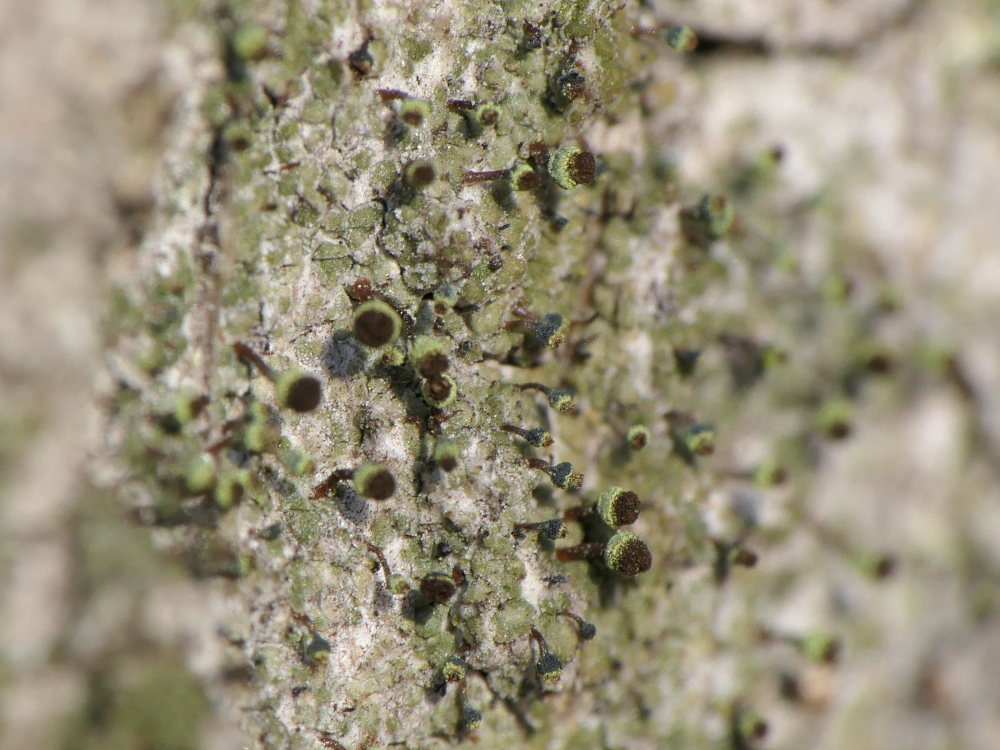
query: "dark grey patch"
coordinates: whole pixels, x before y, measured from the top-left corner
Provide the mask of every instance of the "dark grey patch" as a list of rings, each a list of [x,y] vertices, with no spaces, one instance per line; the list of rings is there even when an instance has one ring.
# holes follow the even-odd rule
[[[339,379],[347,379],[359,373],[363,368],[365,361],[365,355],[349,329],[339,329],[325,342],[321,356],[321,360],[325,370],[332,376]]]

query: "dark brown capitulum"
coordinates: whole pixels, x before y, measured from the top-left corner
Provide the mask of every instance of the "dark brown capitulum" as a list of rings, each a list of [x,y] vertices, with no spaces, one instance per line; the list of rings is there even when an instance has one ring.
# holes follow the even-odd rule
[[[322,397],[322,388],[319,380],[311,376],[296,377],[289,385],[283,399],[283,405],[300,413],[309,412],[317,408]]]
[[[581,98],[586,93],[586,79],[578,70],[571,70],[564,73],[558,78],[556,83],[559,93],[568,99],[573,100]]]
[[[576,154],[570,158],[568,166],[568,172],[575,182],[582,185],[590,185],[596,177],[596,158],[592,152],[584,150]]]
[[[389,499],[396,491],[396,482],[391,472],[386,466],[379,464],[364,464],[353,471],[353,481],[358,493],[367,498],[380,501]]]
[[[376,300],[361,303],[355,312],[353,327],[355,336],[360,343],[371,348],[381,348],[395,341],[401,331],[401,322],[397,313],[386,303]]]
[[[515,189],[519,191],[534,190],[541,186],[542,182],[542,177],[532,169],[528,168],[517,173],[512,176],[512,180],[514,184]]]
[[[436,172],[434,167],[430,162],[419,160],[408,165],[404,171],[403,182],[409,188],[417,189],[425,187],[431,184],[436,179]]]
[[[524,49],[531,51],[536,50],[541,48],[544,42],[542,31],[539,27],[525,21],[522,28],[522,45]]]
[[[652,555],[647,545],[635,535],[629,532],[618,532],[607,543],[604,550],[604,559],[611,569],[623,575],[632,576],[648,571],[652,565]]]
[[[368,75],[372,70],[374,63],[374,59],[369,51],[368,46],[369,42],[367,40],[362,46],[349,54],[348,59],[348,63],[352,70],[360,76]]]
[[[446,379],[438,377],[428,378],[426,389],[428,394],[435,403],[440,403],[448,401],[452,394],[452,384]]]
[[[433,352],[428,354],[420,361],[419,370],[420,375],[427,379],[432,379],[446,372],[450,364],[448,356],[442,352]]]
[[[420,587],[420,592],[425,598],[431,602],[439,604],[447,602],[454,594],[457,588],[453,580],[448,575],[437,573],[430,573],[421,580]]]

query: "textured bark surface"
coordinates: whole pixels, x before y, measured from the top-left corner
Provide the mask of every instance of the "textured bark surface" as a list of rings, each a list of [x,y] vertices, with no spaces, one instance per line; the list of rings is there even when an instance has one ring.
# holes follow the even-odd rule
[[[0,735],[4,747],[442,747],[475,740],[482,747],[990,747],[997,734],[1000,588],[998,291],[998,9],[990,2],[731,2],[435,4],[235,2],[213,6],[50,1],[0,10],[0,493],[3,500]],[[643,501],[634,530],[652,549],[653,570],[627,579],[594,562],[558,562],[554,550],[611,536],[602,521],[568,521],[569,537],[552,543],[513,526],[553,518],[619,484]],[[253,346],[277,371],[297,366],[322,377],[324,402],[307,415],[280,408],[274,386],[231,354],[234,340]],[[388,350],[365,350],[350,332],[361,279],[405,315],[404,336]],[[313,490],[333,470],[382,462],[397,478],[392,499],[366,502],[344,481],[325,497]],[[419,334],[447,350],[456,400],[434,409],[413,359]],[[594,151],[599,169],[592,186],[574,186],[529,143]],[[567,342],[550,350],[515,325],[519,309],[565,316]],[[505,169],[528,164],[544,177],[541,189],[513,192],[506,178],[463,185],[465,173]],[[553,456],[585,474],[580,490],[561,490],[523,458]],[[736,225],[719,233],[695,215],[702,194],[726,194]],[[464,706],[482,712],[482,727],[463,726],[460,684],[445,684],[442,669],[453,654],[469,663]],[[655,32],[685,22],[699,32],[700,50],[681,57]],[[457,593],[436,606],[415,592],[435,572],[458,578]],[[576,392],[577,412],[561,415],[523,381]],[[542,680],[534,626],[564,667],[559,681]],[[546,427],[555,445],[533,450],[500,426]],[[396,596],[366,545],[375,544],[413,592]],[[484,126],[449,99],[499,105],[497,124]],[[419,159],[433,164],[434,182],[417,191],[406,167]],[[650,429],[647,447],[631,451],[625,433],[639,423]],[[564,607],[598,626],[587,642]],[[243,501],[229,508],[223,484],[243,486]],[[189,421],[183,409],[201,395],[209,401]],[[685,351],[702,352],[689,372]],[[439,467],[457,449],[455,470]]]

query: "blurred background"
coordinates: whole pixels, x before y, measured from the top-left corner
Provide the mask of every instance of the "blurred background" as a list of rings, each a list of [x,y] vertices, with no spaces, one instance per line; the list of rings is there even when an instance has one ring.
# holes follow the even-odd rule
[[[793,246],[804,274],[820,282],[834,274],[829,294],[885,294],[896,311],[881,340],[922,357],[933,377],[901,392],[868,392],[852,417],[851,437],[828,454],[810,488],[811,518],[841,543],[885,552],[893,574],[878,590],[846,590],[844,607],[865,610],[848,653],[835,670],[825,663],[795,675],[772,698],[768,747],[989,748],[1000,745],[1000,382],[1000,5],[991,0],[685,0],[644,5],[658,20],[692,24],[703,41],[682,75],[656,78],[648,96],[664,112],[654,120],[685,182],[742,190],[765,169],[770,188],[746,202],[743,224],[769,241]],[[119,571],[97,590],[80,566],[80,545],[131,546],[155,561],[149,539],[129,528],[97,485],[115,470],[100,459],[102,398],[109,388],[102,334],[111,288],[135,280],[137,246],[155,218],[155,177],[163,143],[197,64],[202,36],[176,23],[176,8],[149,0],[3,0],[0,4],[0,745],[5,748],[50,747],[53,726],[95,709],[87,697],[108,677],[93,665],[112,651],[128,693],[168,683],[177,715],[140,717],[139,722],[184,724],[173,746],[241,747],[230,719],[212,718],[194,675],[211,664],[210,600],[184,576],[167,577],[155,562]],[[784,543],[782,564],[817,570],[798,579],[786,610],[773,615],[794,629],[807,626],[830,601],[817,591],[831,574],[809,548]],[[768,419],[749,409],[743,419]]]

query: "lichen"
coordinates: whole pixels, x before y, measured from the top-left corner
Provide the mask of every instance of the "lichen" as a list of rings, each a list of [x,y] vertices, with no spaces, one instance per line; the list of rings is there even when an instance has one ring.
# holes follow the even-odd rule
[[[482,747],[507,747],[516,731],[529,746],[567,748],[625,744],[639,735],[669,747],[746,746],[763,730],[755,696],[757,612],[750,603],[722,626],[716,606],[721,587],[739,588],[749,603],[758,592],[746,569],[758,560],[747,539],[768,540],[756,508],[769,499],[795,520],[795,492],[814,472],[813,444],[849,437],[861,382],[894,358],[865,316],[852,316],[846,276],[832,272],[793,303],[824,315],[814,375],[756,332],[769,329],[801,341],[807,317],[781,314],[756,282],[796,271],[778,247],[757,247],[745,231],[774,165],[764,158],[704,192],[679,185],[661,144],[644,134],[646,75],[659,60],[693,44],[690,29],[632,33],[643,12],[611,1],[451,4],[417,15],[395,4],[234,4],[206,24],[217,32],[217,67],[181,126],[198,135],[178,142],[168,163],[189,166],[170,175],[174,209],[146,245],[151,267],[141,299],[116,298],[114,344],[142,375],[114,404],[121,460],[132,470],[124,493],[198,576],[225,578],[249,633],[230,644],[255,674],[246,731],[262,747],[305,746],[328,735],[347,746],[440,747],[476,735]],[[729,469],[736,491],[713,458],[744,414],[766,401],[779,419],[752,466]],[[574,708],[551,694],[585,691],[599,729],[559,724]],[[321,379],[324,397],[317,409],[294,407],[288,378]],[[880,569],[878,555],[846,545],[842,552],[871,579]],[[531,524],[562,516],[570,533],[564,541],[525,531]],[[835,637],[801,634],[804,655],[817,661]],[[450,687],[441,668],[457,656],[470,666],[460,688]],[[597,501],[609,488],[632,493],[627,515]],[[727,679],[681,690],[704,662]],[[278,375],[248,364],[240,346],[257,353]],[[372,472],[392,478],[392,491],[369,489]],[[567,610],[593,621],[597,635],[566,619]],[[205,404],[178,420],[180,397]],[[525,445],[525,429],[552,437]],[[770,538],[793,533],[777,522]]]

